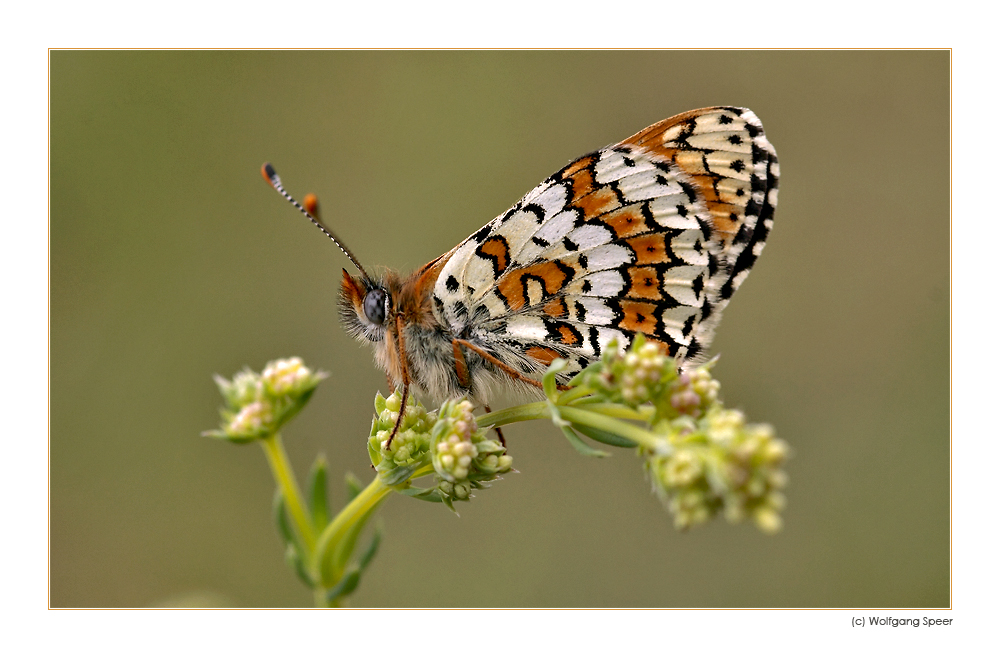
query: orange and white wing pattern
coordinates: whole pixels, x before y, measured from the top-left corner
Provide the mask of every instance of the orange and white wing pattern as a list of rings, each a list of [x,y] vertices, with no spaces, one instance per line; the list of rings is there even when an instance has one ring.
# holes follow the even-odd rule
[[[598,358],[610,339],[625,347],[638,332],[661,344],[683,363],[695,363],[711,340],[721,313],[760,253],[770,230],[777,198],[778,168],[776,155],[754,113],[741,107],[713,107],[688,112],[655,124],[620,143],[579,158],[537,186],[508,211],[465,240],[449,256],[434,285],[435,315],[457,337],[472,341],[522,373],[538,375],[558,356],[571,362],[563,380]]]

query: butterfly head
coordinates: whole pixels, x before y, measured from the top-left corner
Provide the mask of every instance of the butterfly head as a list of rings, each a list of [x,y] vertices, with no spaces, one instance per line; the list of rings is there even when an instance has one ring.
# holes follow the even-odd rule
[[[377,281],[364,276],[356,277],[343,270],[340,299],[340,311],[342,322],[349,333],[360,340],[378,342],[384,339],[386,328],[392,316],[393,308],[393,297],[390,287],[391,279],[384,278]]]

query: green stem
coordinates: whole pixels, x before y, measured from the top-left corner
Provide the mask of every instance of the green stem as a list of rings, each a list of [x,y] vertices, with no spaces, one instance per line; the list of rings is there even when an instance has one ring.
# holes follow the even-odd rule
[[[571,404],[581,398],[583,398],[593,394],[594,390],[588,387],[580,385],[560,394],[556,402],[560,405],[566,405]]]
[[[610,405],[599,413],[578,407],[557,405],[556,408],[563,419],[570,422],[595,428],[635,441],[641,445],[651,448],[661,442],[656,435],[635,425],[606,416],[610,407],[622,408],[618,405]],[[516,406],[483,415],[477,418],[477,424],[484,426],[492,425],[497,426],[523,421],[550,418],[548,403],[543,401]],[[624,417],[638,420],[643,418],[639,413],[630,410],[620,412]]]
[[[645,447],[651,448],[661,442],[657,436],[642,428],[595,412],[575,407],[558,407],[561,417],[569,422],[599,429],[634,441]]]
[[[312,555],[316,545],[315,531],[302,503],[303,499],[279,434],[275,434],[260,442],[264,449],[275,480],[281,490],[283,497],[308,554]]]
[[[324,584],[330,586],[336,583],[342,575],[324,573],[327,561],[334,551],[338,544],[351,529],[355,525],[367,519],[377,506],[393,489],[382,483],[380,478],[376,476],[371,483],[348,503],[322,532],[316,544],[316,550],[312,557],[313,562],[311,566],[315,573],[320,574]]]
[[[495,426],[500,426],[516,422],[545,418],[549,417],[547,402],[544,401],[516,406],[485,414],[477,418],[477,425],[484,427],[492,425]]]
[[[646,406],[636,409],[620,404],[582,400],[575,405],[578,408],[603,414],[612,417],[649,423],[652,419],[656,411],[651,407]]]

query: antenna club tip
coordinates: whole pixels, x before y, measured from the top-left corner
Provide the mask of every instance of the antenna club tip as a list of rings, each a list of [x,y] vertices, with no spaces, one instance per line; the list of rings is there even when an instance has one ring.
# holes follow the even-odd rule
[[[310,214],[318,218],[319,214],[318,197],[314,194],[308,192],[303,199],[303,205]]]
[[[262,176],[269,184],[273,186],[274,182],[277,177],[275,170],[269,162],[265,162],[261,168],[261,172]]]

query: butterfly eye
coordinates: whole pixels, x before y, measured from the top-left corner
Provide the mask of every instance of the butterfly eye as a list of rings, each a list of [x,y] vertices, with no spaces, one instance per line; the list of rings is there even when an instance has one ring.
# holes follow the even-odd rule
[[[376,325],[381,325],[384,323],[386,314],[386,295],[385,291],[379,288],[375,288],[368,291],[365,297],[363,305],[365,315],[370,322]]]

